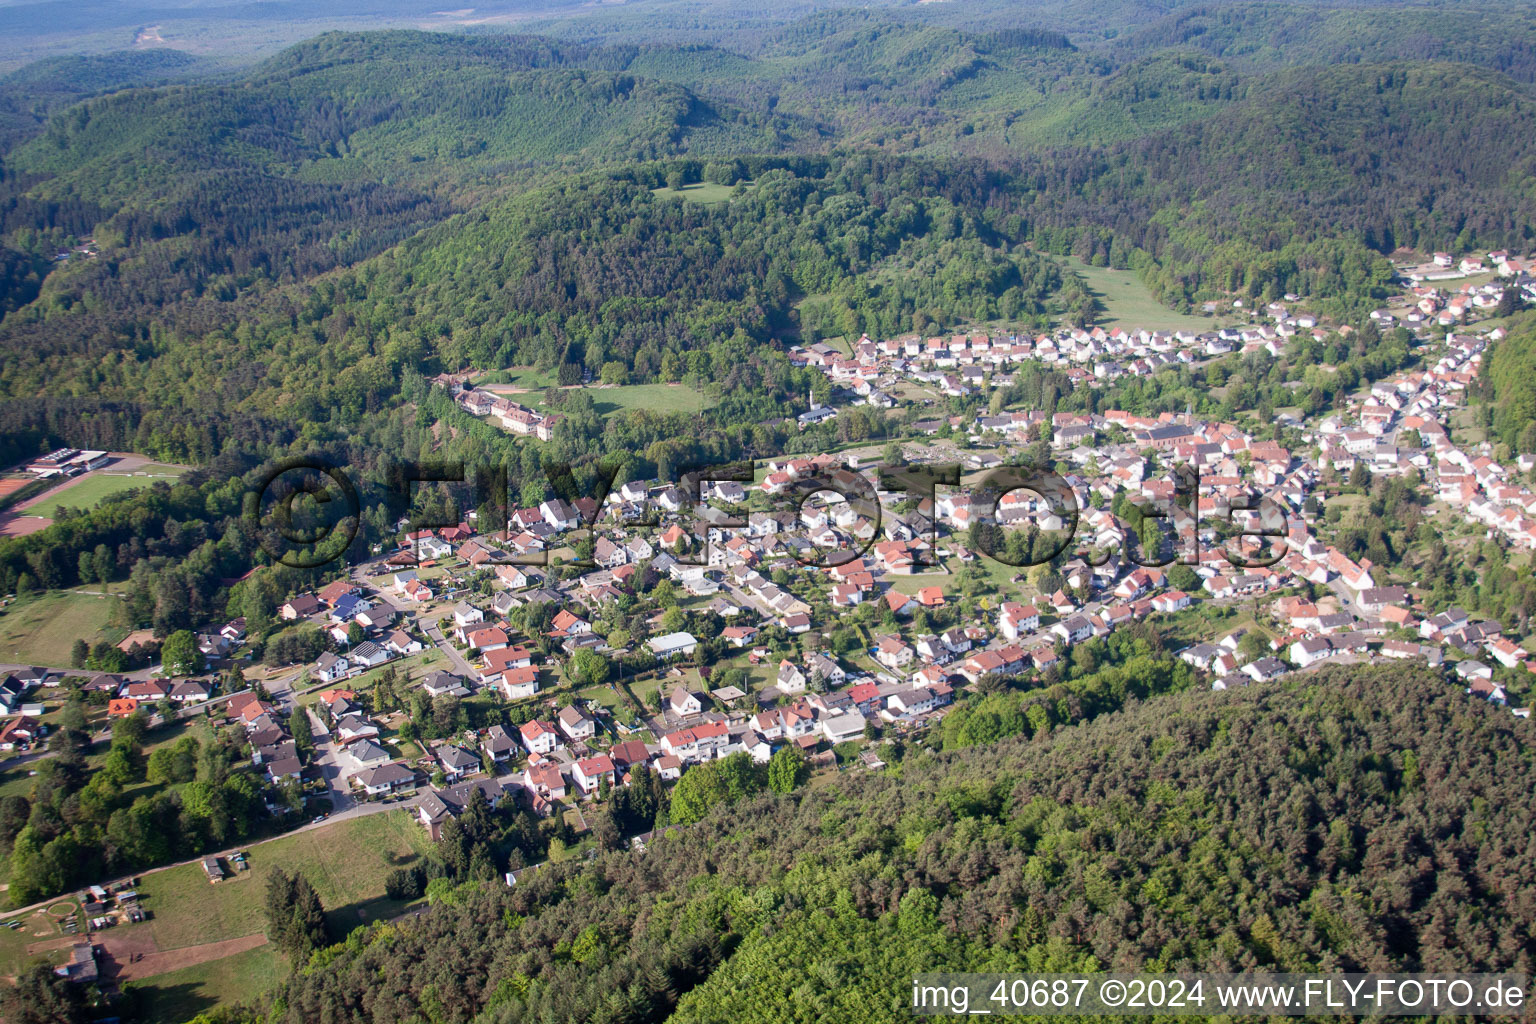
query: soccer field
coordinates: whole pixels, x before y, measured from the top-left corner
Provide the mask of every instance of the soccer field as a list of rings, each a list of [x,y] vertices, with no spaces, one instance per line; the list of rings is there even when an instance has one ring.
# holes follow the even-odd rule
[[[25,510],[27,515],[54,518],[61,506],[85,510],[92,508],[111,495],[148,486],[161,481],[173,481],[186,472],[186,468],[151,463],[143,466],[139,472],[132,474],[116,474],[109,472],[95,472],[60,490],[54,492],[43,501]]]

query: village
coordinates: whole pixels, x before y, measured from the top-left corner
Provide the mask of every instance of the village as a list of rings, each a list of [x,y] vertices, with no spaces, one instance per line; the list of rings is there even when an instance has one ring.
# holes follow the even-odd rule
[[[923,494],[883,489],[878,447],[764,460],[750,479],[705,481],[627,480],[605,494],[514,509],[505,522],[413,529],[402,519],[398,545],[277,609],[280,619],[319,630],[328,648],[315,660],[267,674],[258,687],[221,693],[217,675],[96,674],[83,685],[104,695],[112,718],[152,710],[160,721],[199,715],[240,733],[271,813],[321,820],[404,806],[431,839],[479,793],[586,830],[586,811],[644,769],[670,785],[696,765],[743,753],[761,765],[789,747],[814,770],[880,769],[885,742],[922,740],[964,694],[996,685],[1047,686],[1071,650],[1144,621],[1181,640],[1174,653],[1215,690],[1271,683],[1326,663],[1413,659],[1441,671],[1472,698],[1514,706],[1509,687],[1536,666],[1520,638],[1455,606],[1441,607],[1394,568],[1347,556],[1327,538],[1339,483],[1357,472],[1416,480],[1434,514],[1465,523],[1521,553],[1536,550],[1532,456],[1497,464],[1486,447],[1453,443],[1454,421],[1502,329],[1476,329],[1480,311],[1498,305],[1497,282],[1451,294],[1409,278],[1402,300],[1372,315],[1381,325],[1411,324],[1422,352],[1416,369],[1373,382],[1345,405],[1295,423],[1306,449],[1188,414],[993,412],[937,419],[900,445],[905,462],[935,468],[955,459],[958,480]],[[1266,306],[1267,323],[1206,333],[1082,330],[1007,340],[980,334],[800,347],[791,358],[826,374],[834,398],[812,420],[854,401],[880,404],[910,384],[943,392],[1000,386],[1021,360],[1065,363],[1078,385],[1092,388],[1169,363],[1260,351],[1277,356],[1296,333],[1333,334],[1291,302]],[[39,697],[74,672],[18,665],[0,683],[3,748],[23,754],[44,738]],[[988,485],[1026,446],[1047,447],[1068,501]],[[443,381],[467,412],[498,417],[515,433],[544,437],[555,423],[463,384]],[[209,666],[238,662],[246,631],[239,620],[206,628],[196,641]],[[1005,539],[1030,534],[1031,542],[1066,535],[1069,555],[1051,564],[1005,564]],[[1520,261],[1493,253],[1506,287],[1536,288]]]

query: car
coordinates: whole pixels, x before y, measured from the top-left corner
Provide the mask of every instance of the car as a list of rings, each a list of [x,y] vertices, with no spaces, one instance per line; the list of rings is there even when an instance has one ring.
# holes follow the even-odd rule
[[[327,817],[324,813],[315,817],[312,821],[312,823],[320,823],[324,821]]]

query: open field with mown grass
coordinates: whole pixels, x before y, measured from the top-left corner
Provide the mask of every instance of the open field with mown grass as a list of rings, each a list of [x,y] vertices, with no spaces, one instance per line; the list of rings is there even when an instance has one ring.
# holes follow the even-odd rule
[[[150,924],[158,948],[166,950],[251,935],[264,930],[263,899],[267,880],[275,866],[307,877],[321,898],[334,936],[341,937],[356,926],[401,913],[405,904],[384,897],[384,879],[395,868],[412,864],[428,851],[429,839],[419,825],[404,812],[388,811],[290,835],[246,848],[251,868],[216,884],[208,882],[198,862],[143,876],[138,889],[145,906],[153,914]]]
[[[652,194],[663,199],[679,198],[689,201],[708,205],[723,202],[729,199],[735,188],[735,185],[726,185],[709,182],[703,182],[686,185],[679,191],[666,187],[652,190]],[[755,187],[755,183],[746,183],[748,189]]]
[[[102,637],[117,598],[69,591],[57,591],[34,597],[22,598],[10,605],[0,617],[0,661],[62,667],[69,667],[73,643],[80,638],[91,644]]]
[[[591,396],[598,415],[607,416],[619,410],[640,409],[664,413],[684,412],[691,413],[701,412],[712,404],[704,395],[692,388],[681,384],[649,383],[614,386],[594,386],[583,389]],[[523,404],[544,410],[543,395],[530,393]]]
[[[1118,327],[1126,329],[1171,330],[1186,329],[1200,331],[1213,330],[1217,322],[1215,318],[1181,314],[1159,303],[1133,271],[1089,266],[1074,257],[1065,261],[1066,268],[1084,278],[1090,292],[1097,297],[1104,310],[1097,323],[1107,330]]]

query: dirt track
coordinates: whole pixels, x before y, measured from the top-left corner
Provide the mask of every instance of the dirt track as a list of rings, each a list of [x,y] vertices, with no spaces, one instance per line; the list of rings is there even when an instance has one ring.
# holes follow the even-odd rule
[[[116,934],[97,933],[95,939],[104,950],[103,971],[108,977],[121,981],[142,979],[234,955],[263,945],[269,940],[261,933],[231,939],[164,951],[159,951],[148,928],[130,927]]]

